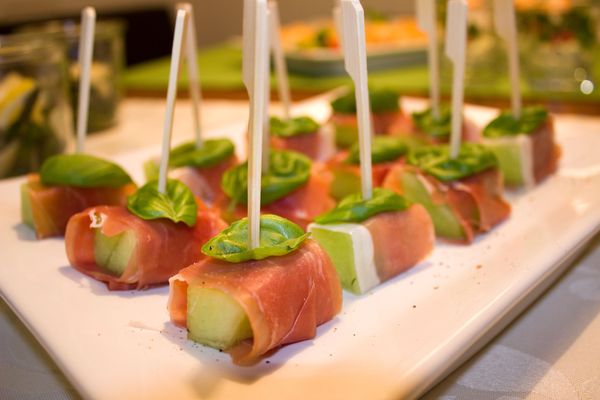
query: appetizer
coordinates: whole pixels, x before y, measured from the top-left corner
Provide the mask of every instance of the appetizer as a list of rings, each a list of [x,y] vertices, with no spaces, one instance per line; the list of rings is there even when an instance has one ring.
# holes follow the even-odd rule
[[[326,164],[333,175],[330,191],[331,196],[338,200],[360,191],[361,180],[360,175],[360,166],[359,147],[356,142],[349,151],[344,151],[340,152]],[[400,161],[398,160],[408,152],[408,146],[402,138],[386,136],[375,136],[372,140],[371,152],[372,168],[372,177],[373,187],[381,186],[385,177],[393,165]]]
[[[300,116],[291,118],[287,120],[276,117],[270,117],[270,140],[272,148],[278,149],[295,151],[303,154],[313,160],[322,161],[328,160],[336,152],[334,139],[331,130],[325,129],[313,119],[307,116]]]
[[[332,319],[341,309],[342,300],[340,284],[335,270],[327,254],[298,226],[289,221],[274,215],[262,215],[260,219],[260,245],[252,250],[248,245],[248,222],[246,218],[236,222],[205,244],[202,248],[203,253],[209,257],[182,270],[170,279],[170,293],[168,305],[171,321],[176,325],[187,329],[189,339],[211,347],[229,352],[236,364],[246,365],[255,363],[266,353],[283,345],[313,338],[316,333],[316,327]]]
[[[335,202],[329,195],[331,180],[331,174],[323,164],[311,162],[309,158],[298,152],[278,150],[271,150],[269,156],[269,170],[262,175],[261,188],[261,201],[263,212],[277,214],[290,220],[304,228],[317,216],[329,210],[335,206]],[[246,162],[230,169],[223,174],[222,188],[227,196],[221,204],[224,220],[233,221],[246,216],[248,166]]]
[[[432,251],[435,239],[434,229],[430,216],[421,204],[412,204],[405,198],[387,189],[375,188],[371,199],[363,201],[359,193],[344,198],[335,209],[316,218],[315,223],[308,225],[312,236],[326,251],[335,266],[344,289],[355,294],[362,294],[381,283],[394,277],[421,261]]]
[[[417,139],[423,142],[431,144],[444,144],[449,143],[451,132],[451,119],[452,117],[450,108],[446,107],[440,107],[439,116],[435,117],[431,107],[418,112],[413,112],[411,116],[411,128],[407,131],[403,131],[406,127],[406,125],[393,128],[393,132],[400,135],[405,135],[410,134],[415,135]],[[477,128],[470,120],[463,118],[461,139],[466,142],[479,142],[479,133]]]
[[[154,285],[166,283],[168,279],[181,269],[202,258],[200,247],[227,225],[214,213],[206,208],[183,183],[175,180],[168,180],[166,194],[158,193],[156,180],[145,185],[129,198],[127,206],[96,206],[75,214],[68,222],[65,238],[66,253],[70,263],[75,269],[95,279],[106,283],[110,290],[144,289]]]
[[[127,173],[120,167],[114,163],[85,154],[56,155],[46,160],[42,166],[39,174],[30,174],[26,183],[21,185],[21,214],[22,222],[35,230],[37,238],[41,239],[47,237],[64,235],[68,220],[73,215],[93,206],[100,205],[125,205],[128,195],[134,192],[136,187]]]
[[[520,118],[516,119],[510,111],[503,112],[483,129],[483,144],[493,152],[498,159],[500,168],[504,176],[504,181],[507,186],[518,186],[522,185],[528,188],[532,187],[557,170],[560,153],[560,147],[555,143],[553,119],[543,107],[527,107],[522,109]]]
[[[491,151],[478,144],[466,143],[461,145],[458,156],[452,160],[448,146],[434,146],[417,149],[409,153],[405,165],[397,165],[392,168],[384,180],[383,187],[391,189],[403,195],[409,200],[423,205],[431,215],[437,236],[452,241],[462,243],[470,243],[477,232],[484,232],[508,218],[511,206],[503,199],[503,182],[497,159]]]
[[[376,134],[389,134],[394,126],[398,129],[409,122],[407,118],[403,115],[400,109],[399,98],[399,94],[391,90],[385,89],[377,89],[369,88],[370,107],[374,132]],[[338,147],[347,148],[357,142],[358,137],[356,97],[354,91],[348,91],[347,93],[337,98],[331,102],[333,113],[331,117],[331,121],[335,130],[335,140]]]
[[[200,148],[194,141],[184,143],[172,149],[169,158],[169,177],[179,180],[188,186],[194,195],[210,206],[216,203],[224,196],[221,186],[222,177],[224,172],[237,164],[238,160],[235,154],[234,144],[228,139],[204,139]],[[150,160],[145,163],[144,168],[147,180],[152,180],[158,178],[158,160]]]

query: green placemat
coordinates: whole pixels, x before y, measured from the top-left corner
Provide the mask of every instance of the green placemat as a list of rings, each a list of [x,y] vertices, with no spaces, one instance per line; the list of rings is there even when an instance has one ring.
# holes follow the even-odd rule
[[[244,89],[241,73],[242,57],[240,47],[229,42],[199,52],[198,59],[203,89],[214,91],[239,91]],[[428,95],[428,77],[426,65],[415,65],[402,68],[370,72],[369,83],[375,86],[385,86],[403,93],[414,95]],[[170,59],[167,57],[135,66],[127,70],[124,77],[125,89],[136,92],[166,90],[167,85]],[[307,92],[311,91],[320,92],[351,84],[350,79],[346,76],[336,76],[316,77],[290,74],[289,78],[291,90]],[[549,100],[595,102],[600,101],[600,84],[588,95],[578,92],[540,92],[523,83],[522,92],[525,100]],[[507,76],[495,80],[492,84],[466,87],[466,96],[471,98],[504,99],[509,97],[509,83]],[[600,78],[600,50],[596,52],[595,76]],[[446,96],[449,92],[449,79],[442,79],[442,91]],[[187,75],[183,68],[179,87],[187,86]],[[275,87],[275,81],[272,77],[271,84]]]

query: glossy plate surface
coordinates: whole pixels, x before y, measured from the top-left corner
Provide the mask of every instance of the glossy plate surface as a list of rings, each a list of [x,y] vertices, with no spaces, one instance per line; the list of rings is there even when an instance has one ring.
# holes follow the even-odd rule
[[[314,340],[286,346],[253,367],[235,367],[226,354],[186,341],[186,332],[170,324],[166,307],[167,287],[140,292],[109,292],[103,284],[89,279],[68,266],[61,239],[35,241],[33,232],[19,223],[19,188],[22,178],[0,183],[0,250],[0,290],[3,297],[34,334],[84,397],[105,399],[200,398],[231,399],[299,398],[380,399],[418,396],[488,340],[526,305],[567,266],[570,259],[598,230],[600,223],[600,138],[595,121],[566,116],[557,118],[558,140],[564,149],[560,172],[530,192],[509,194],[514,213],[509,220],[468,247],[438,243],[432,256],[420,265],[360,297],[345,294],[343,311],[336,319],[320,327]],[[157,149],[145,149],[116,160],[140,179],[142,162],[157,153]],[[327,103],[321,99],[306,103],[301,107],[321,120],[327,117]],[[466,113],[479,125],[494,117],[495,110],[472,107]],[[238,132],[237,143],[242,139],[245,122],[213,134]],[[407,100],[406,109],[418,108],[422,103]]]

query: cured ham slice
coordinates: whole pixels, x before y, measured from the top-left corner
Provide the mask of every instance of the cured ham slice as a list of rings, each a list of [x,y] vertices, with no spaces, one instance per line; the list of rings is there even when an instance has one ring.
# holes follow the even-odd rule
[[[380,213],[360,223],[319,224],[313,223],[309,227],[314,239],[322,245],[330,256],[338,272],[343,288],[356,294],[361,294],[413,267],[432,251],[435,239],[434,229],[431,218],[425,208],[418,204],[414,204],[405,210]]]
[[[560,148],[555,141],[555,134],[553,118],[549,116],[545,123],[536,131],[530,135],[532,143],[533,163],[533,173],[536,184],[550,175],[556,172],[561,152]]]
[[[508,218],[510,211],[510,205],[502,198],[503,188],[502,176],[498,168],[491,168],[466,178],[446,183],[440,181],[429,175],[423,173],[415,167],[404,165],[397,165],[392,168],[383,182],[383,186],[405,196],[412,201],[423,204],[432,217],[436,230],[437,235],[452,241],[464,243],[471,243],[476,233],[485,232]]]
[[[226,225],[220,218],[210,211],[200,208],[195,226],[190,227],[182,223],[177,224],[167,219],[144,220],[130,213],[124,206],[97,206],[76,214],[70,219],[66,229],[65,242],[67,256],[71,265],[79,271],[107,284],[109,290],[143,289],[155,285],[164,283],[181,269],[203,258],[200,247],[212,237],[221,231]],[[114,237],[128,231],[132,231],[135,239],[127,263],[122,274],[116,275],[98,265],[95,252],[95,236],[98,229],[103,236]]]
[[[283,345],[313,338],[316,333],[316,327],[330,320],[340,311],[342,300],[340,284],[335,270],[329,258],[316,242],[308,239],[300,248],[284,256],[272,257],[258,261],[250,261],[234,264],[210,258],[205,259],[182,270],[170,279],[170,293],[168,306],[172,323],[187,329],[187,299],[188,287],[200,286],[221,291],[235,300],[243,309],[249,321],[252,332],[252,339],[247,339],[227,350],[236,364],[246,365],[255,363],[266,353]]]
[[[290,137],[279,137],[272,134],[270,138],[272,148],[284,150],[292,150],[303,154],[316,161],[324,161],[330,158],[335,153],[335,142],[332,131],[322,127],[321,129],[312,133],[302,134]]]
[[[449,143],[450,137],[449,135],[443,138],[436,138],[419,129],[412,120],[411,118],[405,118],[397,121],[390,129],[391,135],[398,136],[413,136],[424,143],[436,145],[437,144],[445,144]],[[480,142],[481,140],[480,129],[469,119],[463,118],[463,125],[461,137],[461,142]]]
[[[38,175],[32,174],[28,176],[27,183],[22,186],[23,220],[35,229],[36,235],[39,239],[54,236],[63,236],[70,217],[90,207],[98,205],[126,205],[127,197],[135,191],[136,187],[133,183],[114,188],[81,188],[69,186],[43,186]]]
[[[195,167],[180,167],[170,171],[169,176],[174,179],[178,179],[188,186],[194,195],[199,198],[204,202],[211,205],[216,203],[226,195],[221,188],[221,180],[225,171],[237,164],[237,157],[234,155],[211,167],[205,167],[201,168]]]
[[[364,221],[362,225],[370,232],[374,245],[374,262],[381,282],[388,280],[409,269],[428,256],[433,249],[435,238],[434,228],[429,215],[424,207],[418,204],[414,204],[406,210],[401,212],[388,212],[379,214]]]
[[[408,118],[400,111],[390,112],[372,113],[373,129],[373,134],[389,134],[392,130],[393,127],[398,127],[408,123]],[[350,114],[334,113],[331,117],[331,121],[335,126],[353,127],[357,130],[358,123],[356,114]]]
[[[512,114],[503,113],[484,128],[482,143],[495,154],[504,178],[505,186],[516,187],[522,186],[529,190],[557,170],[561,151],[555,140],[554,123],[552,115],[548,115],[546,111],[539,107],[532,107],[523,109],[522,118],[529,121],[528,125],[517,126],[518,129],[525,129],[527,132],[516,132],[503,126],[504,121],[513,121],[513,124],[517,123]]]
[[[305,229],[309,223],[313,221],[315,217],[332,209],[335,205],[335,200],[329,195],[330,187],[333,178],[330,171],[327,170],[323,164],[313,163],[311,167],[311,174],[307,183],[274,202],[261,206],[261,213],[266,214],[275,214],[290,220]],[[232,221],[247,217],[247,206],[244,204],[237,205],[233,213],[229,209],[229,200],[227,199],[220,204],[224,219]]]

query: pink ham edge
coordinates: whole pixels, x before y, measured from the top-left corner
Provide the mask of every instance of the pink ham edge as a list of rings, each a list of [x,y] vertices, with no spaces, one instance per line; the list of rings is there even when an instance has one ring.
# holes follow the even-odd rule
[[[61,185],[55,186],[47,186],[41,185],[39,174],[30,174],[27,180],[28,185],[27,192],[30,202],[37,239],[55,236],[64,236],[69,217],[90,207],[103,204],[110,205],[126,205],[127,197],[135,191],[136,187],[133,183],[114,188],[81,188]]]
[[[374,246],[374,259],[379,278],[383,282],[392,278],[414,266],[424,259],[432,252],[435,241],[435,232],[431,218],[425,208],[419,204],[414,204],[407,209],[403,211],[381,213],[366,220],[363,224],[370,232]]]
[[[152,220],[143,220],[128,212],[125,207],[113,206],[99,206],[84,211],[73,216],[68,223],[65,238],[65,247],[70,264],[79,271],[95,279],[106,283],[110,290],[144,289],[148,287],[165,283],[181,269],[203,258],[200,249],[206,241],[226,227],[225,223],[211,211],[199,210],[197,224],[192,228],[182,223],[176,224],[166,219]],[[94,254],[94,233],[90,226],[91,220],[90,213],[104,216],[104,222],[101,229],[103,234],[111,237],[131,228],[136,233],[137,246],[123,274],[119,277],[106,273],[96,265]]]
[[[172,322],[177,325],[186,328],[187,288],[188,284],[203,284],[207,287],[221,290],[236,299],[248,316],[253,333],[253,339],[248,340],[228,350],[237,365],[251,365],[260,360],[262,356],[283,345],[313,338],[316,333],[317,326],[330,320],[341,310],[342,291],[335,269],[327,255],[316,242],[308,239],[301,247],[288,255],[261,260],[233,264],[209,258],[184,269],[170,280],[169,310]]]
[[[382,186],[403,195],[403,189],[397,177],[402,171],[407,169],[416,174],[428,189],[434,204],[446,204],[450,206],[464,230],[466,238],[458,243],[471,243],[476,233],[488,231],[493,227],[508,218],[510,214],[510,205],[502,198],[503,186],[500,170],[492,168],[469,177],[447,184],[440,181],[431,176],[424,174],[416,168],[408,165],[397,165],[392,168],[384,180]]]
[[[188,186],[194,195],[199,198],[208,205],[213,205],[222,199],[225,195],[221,187],[221,182],[224,172],[238,163],[237,157],[233,154],[231,157],[213,166],[201,168],[197,167],[181,167],[175,169],[168,175],[174,179],[178,179]]]

